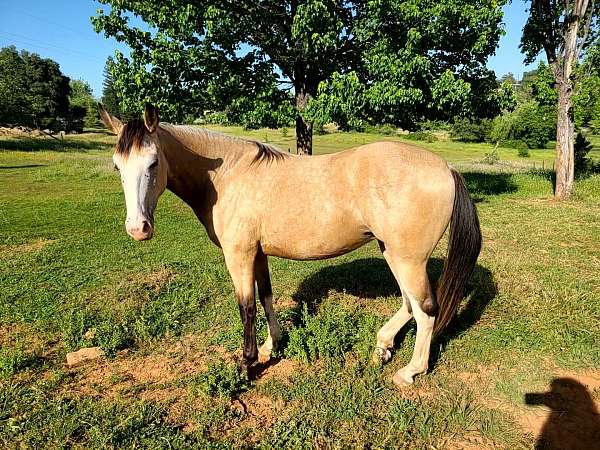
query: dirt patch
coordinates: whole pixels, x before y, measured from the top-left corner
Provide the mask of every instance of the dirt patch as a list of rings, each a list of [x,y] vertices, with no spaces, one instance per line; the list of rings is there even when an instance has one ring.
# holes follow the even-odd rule
[[[293,360],[287,359],[280,359],[271,364],[267,363],[267,366],[256,379],[257,384],[263,383],[269,380],[274,379],[281,381],[288,381],[293,374],[299,370],[299,363]]]
[[[540,448],[559,449],[586,449],[596,448],[600,439],[600,400],[594,400],[594,394],[600,387],[600,371],[590,371],[582,373],[564,372],[557,374],[546,391],[526,393],[523,402],[528,406],[518,406],[501,399],[493,398],[487,400],[485,406],[501,410],[510,415],[521,428],[535,438]]]
[[[92,295],[93,301],[97,301],[104,304],[110,301],[112,310],[125,312],[140,306],[150,301],[152,297],[157,296],[167,284],[177,277],[177,273],[167,268],[162,268],[156,271],[147,273],[137,273],[129,274],[119,281],[112,285],[107,285],[96,291]]]
[[[83,395],[89,395],[109,398],[122,395],[165,401],[181,395],[186,391],[186,386],[176,386],[178,380],[206,371],[209,354],[214,354],[212,350],[199,350],[191,339],[185,338],[164,348],[157,349],[154,353],[146,355],[132,355],[127,351],[120,352],[113,360],[101,360],[96,363],[71,371],[75,379],[66,387],[71,391]]]
[[[592,370],[579,373],[572,371],[560,371],[558,374],[559,377],[564,378],[571,378],[587,388],[588,390],[592,391],[600,389],[600,370]]]
[[[7,257],[40,251],[41,250],[48,245],[56,242],[56,240],[40,238],[23,244],[15,245],[0,245],[0,256]]]
[[[240,417],[240,421],[235,423],[229,431],[233,431],[242,427],[251,431],[247,438],[247,444],[257,443],[261,439],[263,431],[269,429],[276,421],[279,416],[283,413],[285,406],[284,402],[280,400],[274,400],[264,395],[255,393],[254,391],[249,391],[242,394],[239,398],[232,400],[231,409],[237,412]]]
[[[501,448],[488,439],[480,435],[474,434],[465,436],[460,439],[456,440],[451,440],[444,443],[444,449],[449,450],[480,450],[494,449]]]
[[[295,308],[298,304],[298,303],[290,297],[279,297],[281,298],[276,298],[273,303],[273,304],[275,311],[286,310],[284,309]]]
[[[456,375],[460,380],[469,385],[471,385],[474,383],[483,383],[487,384],[493,377],[493,373],[498,370],[498,366],[494,365],[490,366],[478,365],[476,371],[470,371],[458,372]]]

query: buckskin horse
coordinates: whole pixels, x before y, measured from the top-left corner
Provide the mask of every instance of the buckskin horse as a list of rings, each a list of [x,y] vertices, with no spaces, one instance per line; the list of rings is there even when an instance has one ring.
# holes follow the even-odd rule
[[[135,119],[124,124],[99,105],[100,115],[106,127],[118,136],[113,160],[121,178],[127,208],[126,231],[135,241],[151,239],[154,229],[154,212],[159,197],[167,188],[190,206],[214,243],[222,249],[226,265],[233,281],[244,332],[242,367],[246,369],[257,360],[267,361],[276,347],[281,332],[273,309],[268,256],[300,260],[318,260],[342,255],[376,239],[401,290],[403,301],[401,309],[378,331],[373,359],[381,364],[390,361],[395,334],[414,316],[417,326],[415,346],[410,362],[394,374],[393,381],[398,386],[413,384],[414,376],[427,370],[432,335],[441,331],[451,320],[463,295],[466,283],[473,270],[481,248],[481,233],[476,210],[460,174],[437,155],[417,147],[395,142],[379,142],[332,154],[315,156],[290,155],[264,143],[233,137],[200,128],[159,123],[158,109],[147,104],[143,119]],[[448,255],[434,296],[426,270],[427,261],[449,225]],[[256,307],[255,285],[268,322],[268,337],[261,347],[257,347],[255,328]]]

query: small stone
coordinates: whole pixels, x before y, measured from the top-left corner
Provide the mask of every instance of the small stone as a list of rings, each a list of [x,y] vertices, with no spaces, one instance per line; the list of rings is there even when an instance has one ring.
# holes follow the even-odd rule
[[[66,354],[67,364],[68,367],[74,367],[89,361],[92,361],[104,356],[104,351],[99,347],[91,347],[87,348],[83,348],[77,351]]]

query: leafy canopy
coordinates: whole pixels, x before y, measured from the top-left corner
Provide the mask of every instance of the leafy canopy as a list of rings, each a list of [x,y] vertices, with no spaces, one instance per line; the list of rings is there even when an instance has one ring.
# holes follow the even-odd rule
[[[291,104],[308,120],[322,123],[333,120],[348,128],[360,127],[365,123],[389,123],[410,126],[426,118],[447,118],[456,115],[492,115],[502,107],[506,92],[500,89],[493,73],[485,68],[486,58],[494,52],[503,31],[501,25],[503,0],[408,0],[338,1],[334,0],[246,1],[215,0],[203,2],[155,0],[99,0],[106,5],[92,20],[96,30],[127,44],[133,49],[128,57],[118,52],[109,68],[126,109],[138,109],[146,100],[157,103],[167,119],[181,120],[188,114],[201,115],[208,110],[225,112],[231,121],[240,121],[250,126],[289,124],[294,114]],[[141,20],[143,25],[133,24],[132,14]],[[292,87],[296,96],[295,103],[288,92]],[[308,98],[310,108],[303,110]]]

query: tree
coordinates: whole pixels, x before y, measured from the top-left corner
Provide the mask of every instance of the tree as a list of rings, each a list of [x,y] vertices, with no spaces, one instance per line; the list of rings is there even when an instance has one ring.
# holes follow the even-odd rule
[[[114,78],[111,73],[110,68],[111,64],[113,64],[113,59],[108,56],[103,72],[104,77],[103,82],[102,98],[101,100],[106,109],[119,118],[122,119],[120,100],[114,84]]]
[[[71,89],[71,93],[69,97],[70,104],[71,118],[72,121],[81,123],[80,128],[84,126],[88,128],[94,128],[100,126],[99,118],[97,111],[96,102],[93,95],[91,86],[83,80],[71,80],[70,85]]]
[[[523,31],[520,47],[525,56],[525,62],[530,63],[543,51],[552,70],[558,91],[558,104],[556,158],[556,176],[555,199],[562,200],[569,198],[571,194],[574,180],[574,126],[572,106],[572,100],[574,92],[573,69],[579,58],[597,37],[600,2],[594,3],[594,0],[531,0],[530,14]]]
[[[14,47],[0,49],[0,125],[29,125],[32,121],[32,117],[28,114],[26,68],[25,63]]]
[[[600,133],[600,42],[597,42],[593,47],[589,49],[583,62],[576,69],[576,91],[573,99],[574,107],[574,117],[576,130],[585,127],[589,127],[594,133]]]
[[[227,111],[244,106],[244,117],[261,118],[254,110],[265,109],[265,100],[270,99],[274,110],[290,100],[287,95],[267,95],[275,89],[293,88],[298,153],[312,153],[312,115],[306,110],[310,100],[327,91],[334,95],[336,86],[319,88],[322,82],[338,83],[343,76],[356,77],[365,88],[364,101],[357,102],[369,110],[361,114],[372,120],[413,123],[433,110],[442,115],[451,106],[461,112],[479,97],[487,98],[491,84],[484,79],[496,79],[482,65],[495,48],[501,33],[502,0],[447,0],[443,2],[408,0],[381,0],[377,2],[325,0],[266,0],[159,1],[100,0],[111,7],[108,12],[101,11],[92,19],[96,30],[128,44],[132,50],[129,59],[117,52],[112,70],[117,88],[124,96],[124,102],[139,108],[147,99],[158,103],[168,116],[181,118],[187,112],[208,110]],[[148,24],[148,29],[133,27],[127,18],[132,12]],[[347,88],[354,82],[342,82]]]
[[[35,54],[24,51],[18,52],[14,46],[0,50],[0,123],[7,125],[21,125],[41,128],[58,126],[58,119],[65,119],[69,113],[69,78],[63,75],[57,63],[49,59],[44,59]]]

